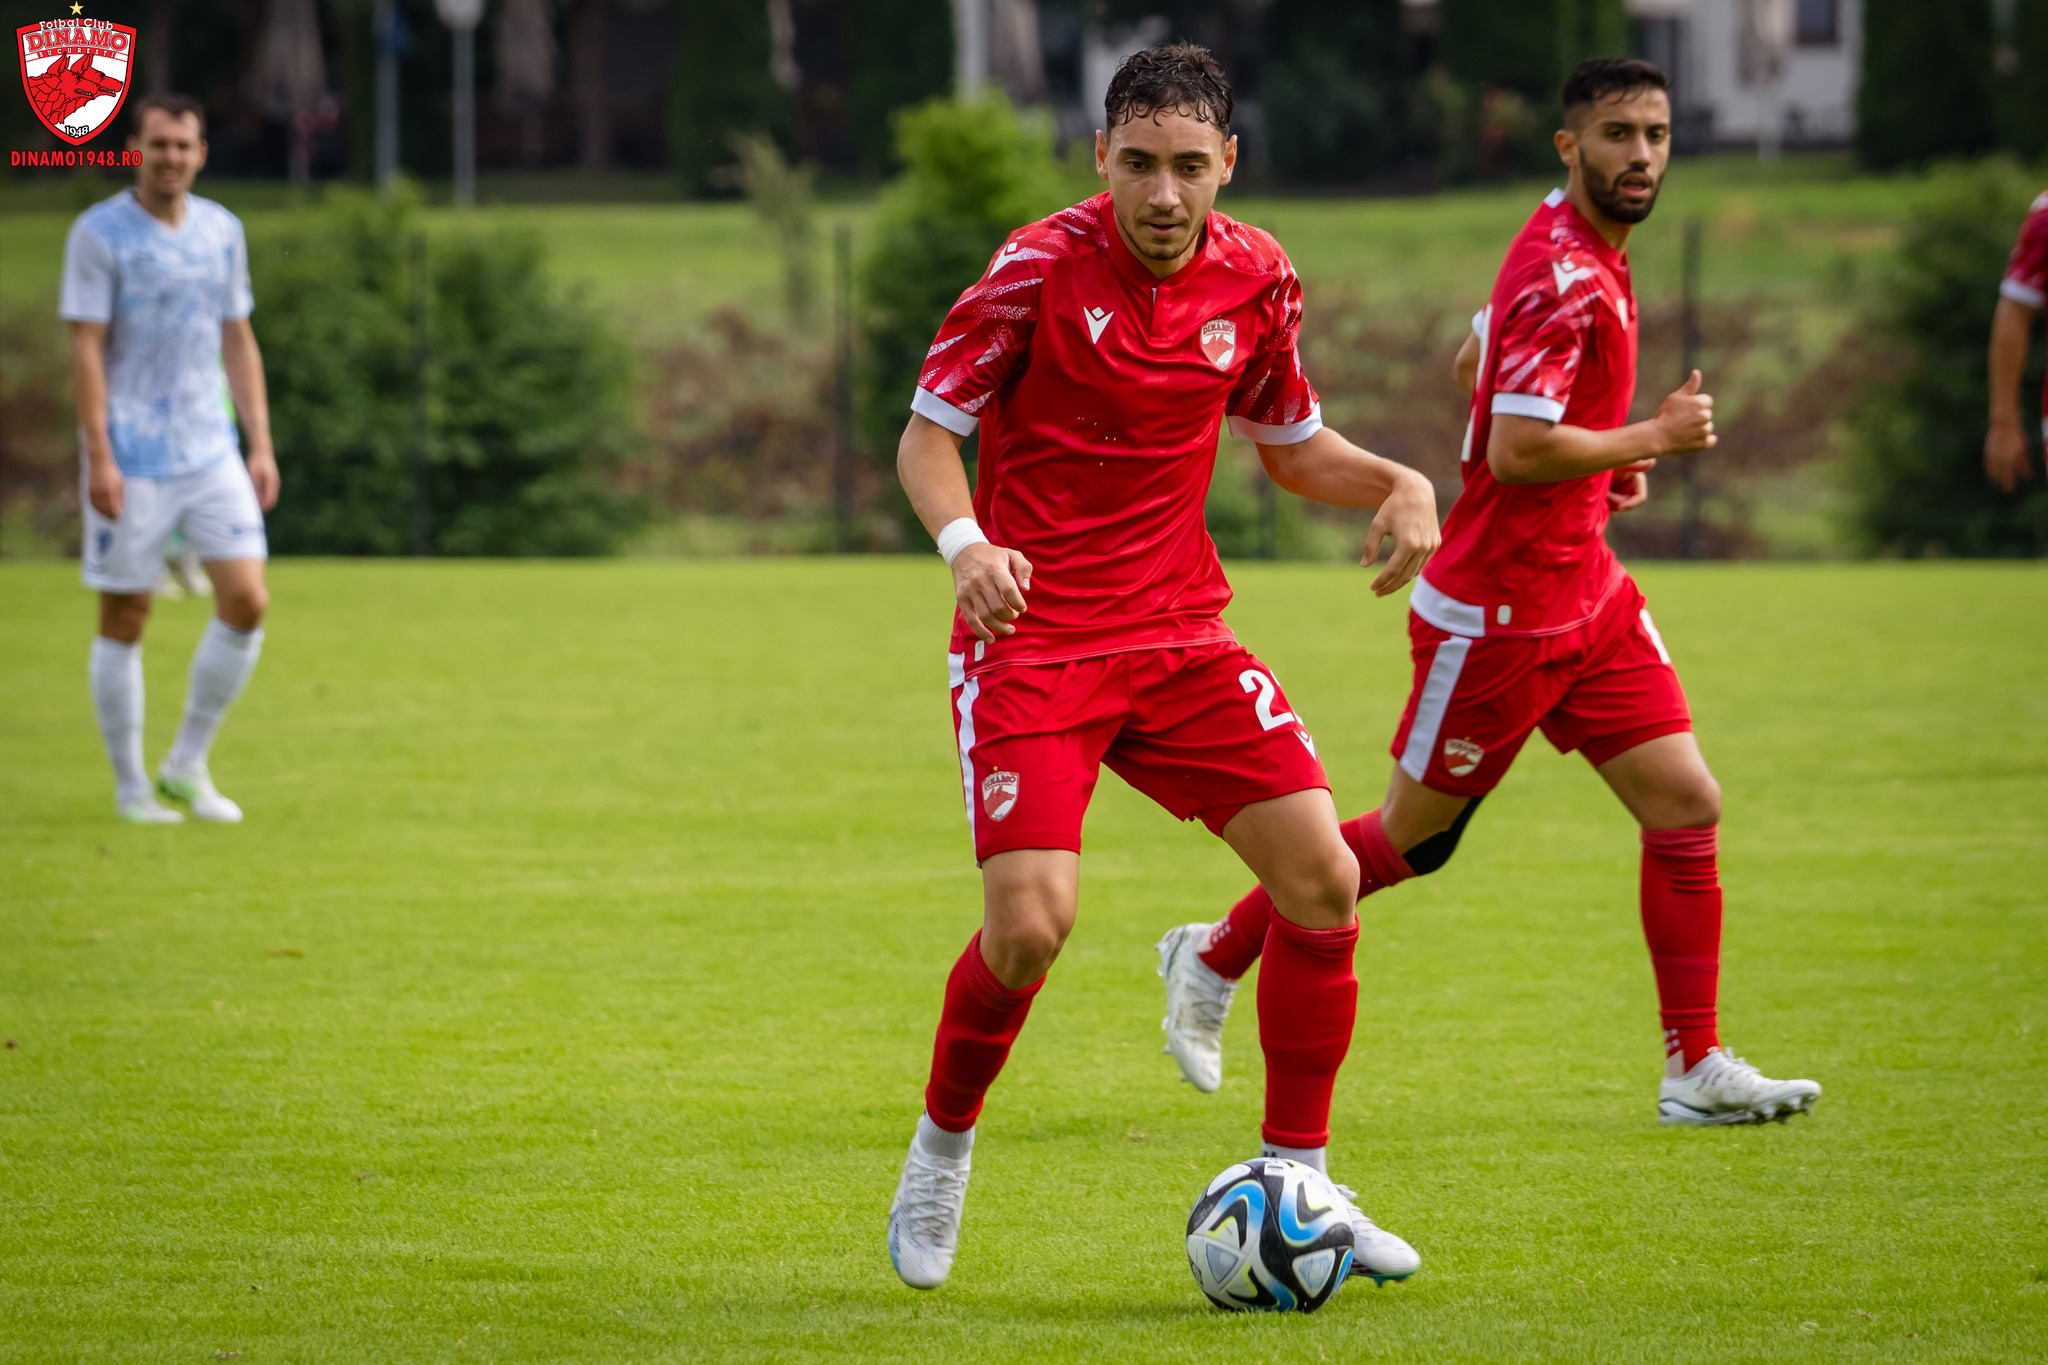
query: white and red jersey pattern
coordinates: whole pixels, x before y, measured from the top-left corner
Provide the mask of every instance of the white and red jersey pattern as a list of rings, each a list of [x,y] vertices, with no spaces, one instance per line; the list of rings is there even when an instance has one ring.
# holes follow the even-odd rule
[[[1465,636],[1539,636],[1565,632],[1593,619],[1625,574],[1604,539],[1612,472],[1552,483],[1506,485],[1495,479],[1486,459],[1493,418],[1506,414],[1597,430],[1621,427],[1628,418],[1636,383],[1637,317],[1628,264],[1556,190],[1543,201],[1510,246],[1487,306],[1474,323],[1482,348],[1462,463],[1463,488],[1444,526],[1443,543],[1410,597],[1412,610],[1438,628]]]
[[[2000,289],[2001,296],[2038,310],[2048,301],[2048,191],[2033,200],[2012,253]],[[2048,390],[2044,390],[2043,432],[2048,435]]]
[[[1232,638],[1220,615],[1231,595],[1203,517],[1223,417],[1241,434],[1265,444],[1296,444],[1321,429],[1320,406],[1297,355],[1302,290],[1287,257],[1270,235],[1212,211],[1195,257],[1165,280],[1153,276],[1119,237],[1106,193],[1014,232],[952,308],[928,354],[912,409],[958,435],[980,432],[974,515],[991,542],[1023,553],[1034,565],[1028,607],[1014,634],[980,648],[956,615],[952,651],[966,656],[968,673],[1009,663],[1043,662]]]
[[[2011,255],[2000,289],[2001,295],[2032,308],[2041,308],[2048,299],[2048,192],[2044,192],[2032,202]]]

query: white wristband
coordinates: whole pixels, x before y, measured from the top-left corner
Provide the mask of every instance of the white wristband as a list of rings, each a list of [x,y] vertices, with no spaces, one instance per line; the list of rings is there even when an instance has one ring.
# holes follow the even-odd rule
[[[938,552],[950,567],[961,552],[971,545],[990,543],[974,519],[970,517],[961,517],[944,526],[936,538]]]

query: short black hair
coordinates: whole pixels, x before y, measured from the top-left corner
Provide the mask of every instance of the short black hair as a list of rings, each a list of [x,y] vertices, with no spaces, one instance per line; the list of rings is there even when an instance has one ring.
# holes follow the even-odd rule
[[[205,138],[206,118],[203,105],[197,100],[187,95],[166,92],[147,95],[133,106],[133,130],[139,137],[145,125],[147,113],[153,110],[159,111],[174,119],[180,119],[189,116],[197,120],[200,137]]]
[[[1112,129],[1127,121],[1151,117],[1162,112],[1178,112],[1215,125],[1227,137],[1234,105],[1230,82],[1220,63],[1208,49],[1186,41],[1144,49],[1125,59],[1116,70],[1105,96],[1106,127]]]
[[[1616,95],[1631,95],[1651,88],[1669,93],[1670,83],[1667,74],[1655,64],[1636,58],[1599,57],[1587,59],[1578,64],[1566,79],[1562,91],[1562,105],[1568,120],[1576,110]]]

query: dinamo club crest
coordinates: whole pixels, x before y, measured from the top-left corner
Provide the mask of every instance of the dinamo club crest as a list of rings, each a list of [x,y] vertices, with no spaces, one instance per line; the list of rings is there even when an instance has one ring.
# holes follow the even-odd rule
[[[28,25],[17,29],[17,50],[24,89],[36,118],[57,137],[74,146],[87,142],[108,127],[117,116],[128,94],[137,34],[134,28],[101,20],[75,16]]]
[[[1227,370],[1234,358],[1236,346],[1236,330],[1234,322],[1227,319],[1214,319],[1204,324],[1199,337],[1203,352],[1219,370]]]
[[[980,786],[984,811],[991,820],[1000,822],[1013,810],[1019,791],[1019,778],[1017,773],[1010,771],[997,771],[989,774]]]

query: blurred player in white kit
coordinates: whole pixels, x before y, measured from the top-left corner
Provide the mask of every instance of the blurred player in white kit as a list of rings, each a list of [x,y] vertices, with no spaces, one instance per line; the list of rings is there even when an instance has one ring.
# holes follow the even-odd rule
[[[242,225],[226,208],[189,192],[207,156],[202,109],[186,96],[154,96],[140,102],[129,147],[142,153],[135,187],[90,208],[74,223],[66,243],[60,314],[70,324],[74,389],[80,424],[84,491],[83,580],[99,592],[98,631],[91,650],[90,679],[95,710],[114,772],[118,813],[129,822],[164,825],[184,819],[158,795],[185,805],[202,821],[239,822],[242,811],[213,787],[207,760],[214,736],[258,661],[266,603],[264,511],[275,505],[280,480],[272,448],[262,360],[249,320],[253,304]],[[197,554],[214,589],[216,609],[194,654],[184,718],[153,783],[143,760],[144,687],[140,643],[172,534],[180,532]],[[249,445],[245,462],[237,441],[236,417]]]

